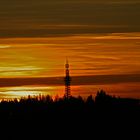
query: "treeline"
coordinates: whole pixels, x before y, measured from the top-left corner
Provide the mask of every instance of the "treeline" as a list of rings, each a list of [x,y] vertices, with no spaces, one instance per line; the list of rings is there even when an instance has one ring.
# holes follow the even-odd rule
[[[62,137],[66,139],[71,137],[71,139],[76,138],[75,135],[82,139],[84,134],[86,135],[86,139],[92,139],[96,136],[94,135],[99,133],[98,137],[102,136],[105,137],[105,134],[110,137],[114,132],[114,136],[121,135],[122,131],[124,135],[124,130],[126,130],[128,136],[128,132],[132,133],[132,130],[140,130],[136,129],[140,126],[140,99],[133,99],[119,98],[108,95],[102,90],[97,93],[95,99],[91,95],[85,99],[81,97],[74,97],[64,98],[66,97],[61,98],[57,97],[53,100],[50,95],[45,96],[41,96],[33,97],[29,96],[28,98],[22,98],[19,100],[16,99],[12,101],[2,101],[0,104],[0,125],[1,127],[0,134],[4,134],[4,137],[8,137],[8,139],[22,138],[27,139],[30,135],[30,139],[36,139],[38,135],[38,139],[45,139],[57,137],[57,139],[61,139]],[[17,138],[17,134],[21,136]]]
[[[42,118],[40,119],[52,118],[56,116],[58,117],[56,118],[67,118],[79,117],[83,116],[88,117],[103,116],[110,115],[114,114],[118,116],[118,117],[124,115],[139,115],[140,113],[140,100],[138,99],[117,98],[106,94],[105,91],[102,90],[97,92],[97,94],[95,98],[91,95],[86,98],[88,99],[84,99],[80,96],[78,97],[74,97],[64,98],[66,97],[61,98],[57,97],[54,99],[50,96],[49,95],[45,96],[42,95],[34,97],[28,96],[28,98],[22,98],[18,101],[17,99],[10,101],[1,101],[0,106],[0,116],[1,118],[10,120],[13,119],[21,119],[30,120],[37,119]]]

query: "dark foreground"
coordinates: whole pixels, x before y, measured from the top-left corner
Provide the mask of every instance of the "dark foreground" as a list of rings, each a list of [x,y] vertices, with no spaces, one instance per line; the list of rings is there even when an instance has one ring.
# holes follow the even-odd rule
[[[65,138],[75,135],[82,136],[86,135],[86,137],[91,136],[89,137],[94,137],[97,133],[101,133],[98,137],[102,136],[103,132],[105,135],[112,133],[117,136],[121,133],[124,134],[127,129],[127,135],[131,134],[133,129],[137,133],[139,133],[140,125],[140,100],[133,99],[129,99],[117,98],[106,95],[104,91],[100,91],[94,100],[90,95],[85,101],[80,97],[77,98],[71,97],[69,99],[65,98],[57,98],[54,100],[49,96],[42,96],[34,98],[29,97],[28,99],[22,99],[18,102],[17,100],[8,102],[4,101],[0,102],[0,108],[1,134],[4,134],[4,138],[5,137],[16,139],[16,135],[20,135],[22,137],[29,135],[33,138],[39,137],[41,139],[47,139],[47,137],[51,136],[51,138],[56,137],[61,137],[68,136]]]

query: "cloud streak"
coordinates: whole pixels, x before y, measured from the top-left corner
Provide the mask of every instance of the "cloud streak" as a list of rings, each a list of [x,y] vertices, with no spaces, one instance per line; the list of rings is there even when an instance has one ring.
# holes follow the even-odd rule
[[[0,10],[0,37],[39,37],[62,36],[71,36],[79,34],[86,34],[107,33],[136,32],[140,32],[140,21],[138,17],[140,17],[140,2],[137,0],[129,0],[125,1],[115,0],[105,0],[107,1],[99,0],[89,0],[85,1],[81,0],[69,1],[71,0],[43,0],[37,1],[39,0],[30,1],[14,0],[9,2],[9,0],[1,1]]]
[[[125,75],[98,75],[80,76],[76,76],[72,77],[72,85],[102,85],[111,84],[128,83],[140,83],[140,74],[127,74]],[[7,87],[31,85],[38,85],[55,86],[59,86],[64,85],[64,78],[62,77],[37,77],[31,78],[27,77],[29,78],[0,78],[0,87]]]
[[[11,46],[10,48],[5,48],[1,49],[1,53],[0,60],[1,58],[0,67],[0,76],[3,77],[36,76],[60,76],[64,75],[64,65],[66,56],[68,56],[70,60],[71,68],[70,66],[71,71],[71,75],[89,75],[96,74],[94,75],[105,74],[120,74],[139,73],[140,66],[139,62],[140,58],[140,46],[139,48],[140,40],[140,33],[124,33],[118,34],[114,34],[100,35],[92,35],[64,37],[36,38],[22,38],[0,39],[1,44],[0,46],[3,46],[3,44]]]
[[[0,45],[0,49],[6,49],[12,47],[9,45]]]

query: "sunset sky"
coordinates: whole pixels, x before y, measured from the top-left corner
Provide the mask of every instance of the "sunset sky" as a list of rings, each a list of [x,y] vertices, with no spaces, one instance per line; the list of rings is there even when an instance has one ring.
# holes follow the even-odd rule
[[[72,85],[96,85],[101,86],[108,85],[113,91],[114,94],[123,93],[131,95],[131,97],[136,97],[140,98],[140,17],[140,0],[61,0],[11,0],[13,1],[5,0],[0,2],[0,88],[0,95],[2,98],[5,86],[9,92],[8,87],[43,84],[50,85],[63,85],[64,67],[66,57],[68,57],[70,64],[70,71],[73,78]],[[107,89],[110,93],[112,90],[108,90],[108,86]],[[41,78],[45,76],[45,80]]]

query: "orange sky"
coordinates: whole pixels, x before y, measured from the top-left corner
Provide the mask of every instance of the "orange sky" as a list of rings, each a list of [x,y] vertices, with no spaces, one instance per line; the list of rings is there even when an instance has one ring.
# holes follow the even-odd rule
[[[66,57],[68,57],[70,62],[71,68],[71,76],[80,75],[103,75],[108,74],[106,75],[119,74],[140,74],[140,46],[139,48],[140,42],[140,33],[124,33],[120,34],[96,35],[85,35],[62,37],[35,38],[18,38],[4,39],[0,39],[0,53],[1,51],[0,60],[1,60],[0,65],[0,78],[7,77],[36,77],[44,76],[48,77],[63,76],[64,74],[64,65]]]
[[[83,97],[93,93],[94,95],[98,90],[103,88],[109,94],[123,97],[140,98],[140,93],[139,95],[140,75],[140,33],[116,33],[114,34],[109,34],[105,35],[101,34],[94,35],[92,34],[72,36],[58,37],[30,38],[0,38],[0,53],[1,51],[0,60],[0,99],[6,98],[18,98],[23,96],[27,96],[28,94],[35,95],[42,93],[48,94],[52,95],[59,94],[59,95],[64,93],[63,81],[62,77],[64,77],[65,72],[64,65],[67,56],[70,64],[70,73],[73,78],[72,85],[72,95],[82,95]],[[34,77],[38,77],[40,79],[31,79]],[[45,79],[41,79],[41,77],[46,77]],[[60,87],[55,87],[55,85],[59,85]],[[81,76],[76,78],[75,76]],[[51,77],[49,80],[47,77]],[[54,78],[59,77],[61,78]]]

